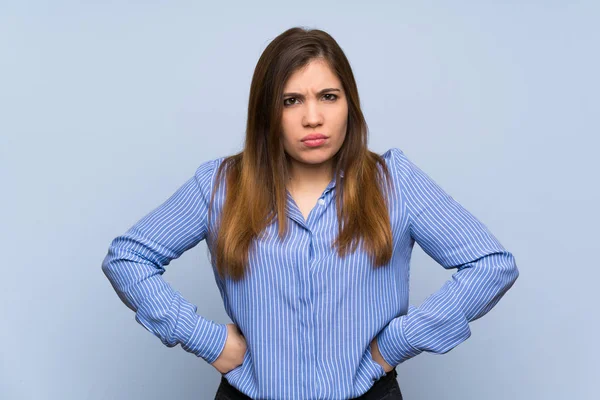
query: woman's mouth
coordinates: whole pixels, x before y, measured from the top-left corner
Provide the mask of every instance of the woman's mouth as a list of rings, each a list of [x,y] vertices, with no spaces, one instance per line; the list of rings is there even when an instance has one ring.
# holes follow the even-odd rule
[[[326,142],[327,138],[320,138],[318,139],[312,139],[304,140],[303,142],[307,147],[311,147],[311,148],[320,146],[324,144]]]
[[[319,133],[311,133],[313,134],[306,135],[302,140],[303,143],[308,147],[316,147],[320,146],[324,144],[328,138],[328,137],[323,134]]]

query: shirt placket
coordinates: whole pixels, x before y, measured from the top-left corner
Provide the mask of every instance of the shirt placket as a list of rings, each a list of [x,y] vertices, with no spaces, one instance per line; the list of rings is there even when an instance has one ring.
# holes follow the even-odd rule
[[[291,201],[290,217],[303,228],[302,238],[298,248],[297,273],[300,278],[298,290],[300,308],[299,313],[300,318],[299,325],[301,371],[304,378],[304,391],[303,398],[313,398],[319,391],[317,376],[318,372],[317,363],[319,351],[317,339],[315,300],[315,285],[314,278],[315,258],[314,234],[319,228],[319,222],[331,198],[332,185],[329,185],[318,199],[316,204],[309,214],[306,223],[295,202]]]

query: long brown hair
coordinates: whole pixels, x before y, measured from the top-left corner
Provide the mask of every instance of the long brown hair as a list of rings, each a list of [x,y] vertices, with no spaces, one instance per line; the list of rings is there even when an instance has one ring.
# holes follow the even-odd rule
[[[286,182],[289,176],[284,148],[280,137],[284,86],[288,78],[296,71],[316,59],[325,60],[341,82],[348,101],[347,133],[343,145],[334,157],[334,176],[343,175],[343,179],[336,187],[336,199],[338,218],[338,236],[332,245],[341,257],[355,251],[360,239],[377,267],[386,264],[392,256],[392,234],[385,190],[391,188],[389,172],[382,157],[367,148],[367,125],[361,110],[357,87],[349,62],[337,42],[323,30],[292,27],[273,39],[260,56],[253,75],[250,89],[245,143],[242,152],[224,158],[217,172],[216,184],[211,197],[211,206],[223,175],[226,170],[226,194],[215,239],[216,267],[221,278],[226,273],[235,280],[241,279],[244,274],[252,241],[277,218],[279,225],[279,238],[287,233],[286,202]],[[388,187],[381,185],[385,176]]]

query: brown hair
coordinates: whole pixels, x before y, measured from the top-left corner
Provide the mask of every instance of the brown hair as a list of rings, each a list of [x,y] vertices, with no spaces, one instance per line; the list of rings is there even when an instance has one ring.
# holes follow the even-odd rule
[[[295,27],[285,31],[270,42],[258,60],[253,76],[250,89],[245,143],[242,152],[225,158],[217,171],[216,184],[210,200],[212,204],[223,173],[226,169],[226,193],[215,243],[217,271],[222,278],[227,272],[235,281],[243,277],[252,240],[277,218],[279,223],[279,238],[287,233],[286,205],[287,157],[280,137],[284,86],[288,78],[296,71],[315,59],[325,60],[341,82],[348,101],[347,133],[343,144],[334,157],[334,176],[339,176],[343,170],[343,181],[338,180],[336,195],[338,215],[338,236],[332,246],[337,246],[339,256],[345,256],[349,250],[354,252],[361,238],[375,265],[380,266],[389,262],[392,254],[392,234],[384,188],[380,184],[383,180],[377,165],[381,165],[389,188],[391,184],[388,170],[382,157],[367,148],[367,125],[361,110],[357,87],[349,62],[337,42],[323,30]]]

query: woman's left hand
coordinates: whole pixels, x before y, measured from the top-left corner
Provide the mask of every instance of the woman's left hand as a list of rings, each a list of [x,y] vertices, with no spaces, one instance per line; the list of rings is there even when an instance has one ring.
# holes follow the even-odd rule
[[[385,362],[379,351],[379,349],[377,343],[377,338],[376,338],[370,343],[371,349],[372,357],[374,361],[381,365],[384,370],[386,373],[391,371],[395,368],[394,367]]]

